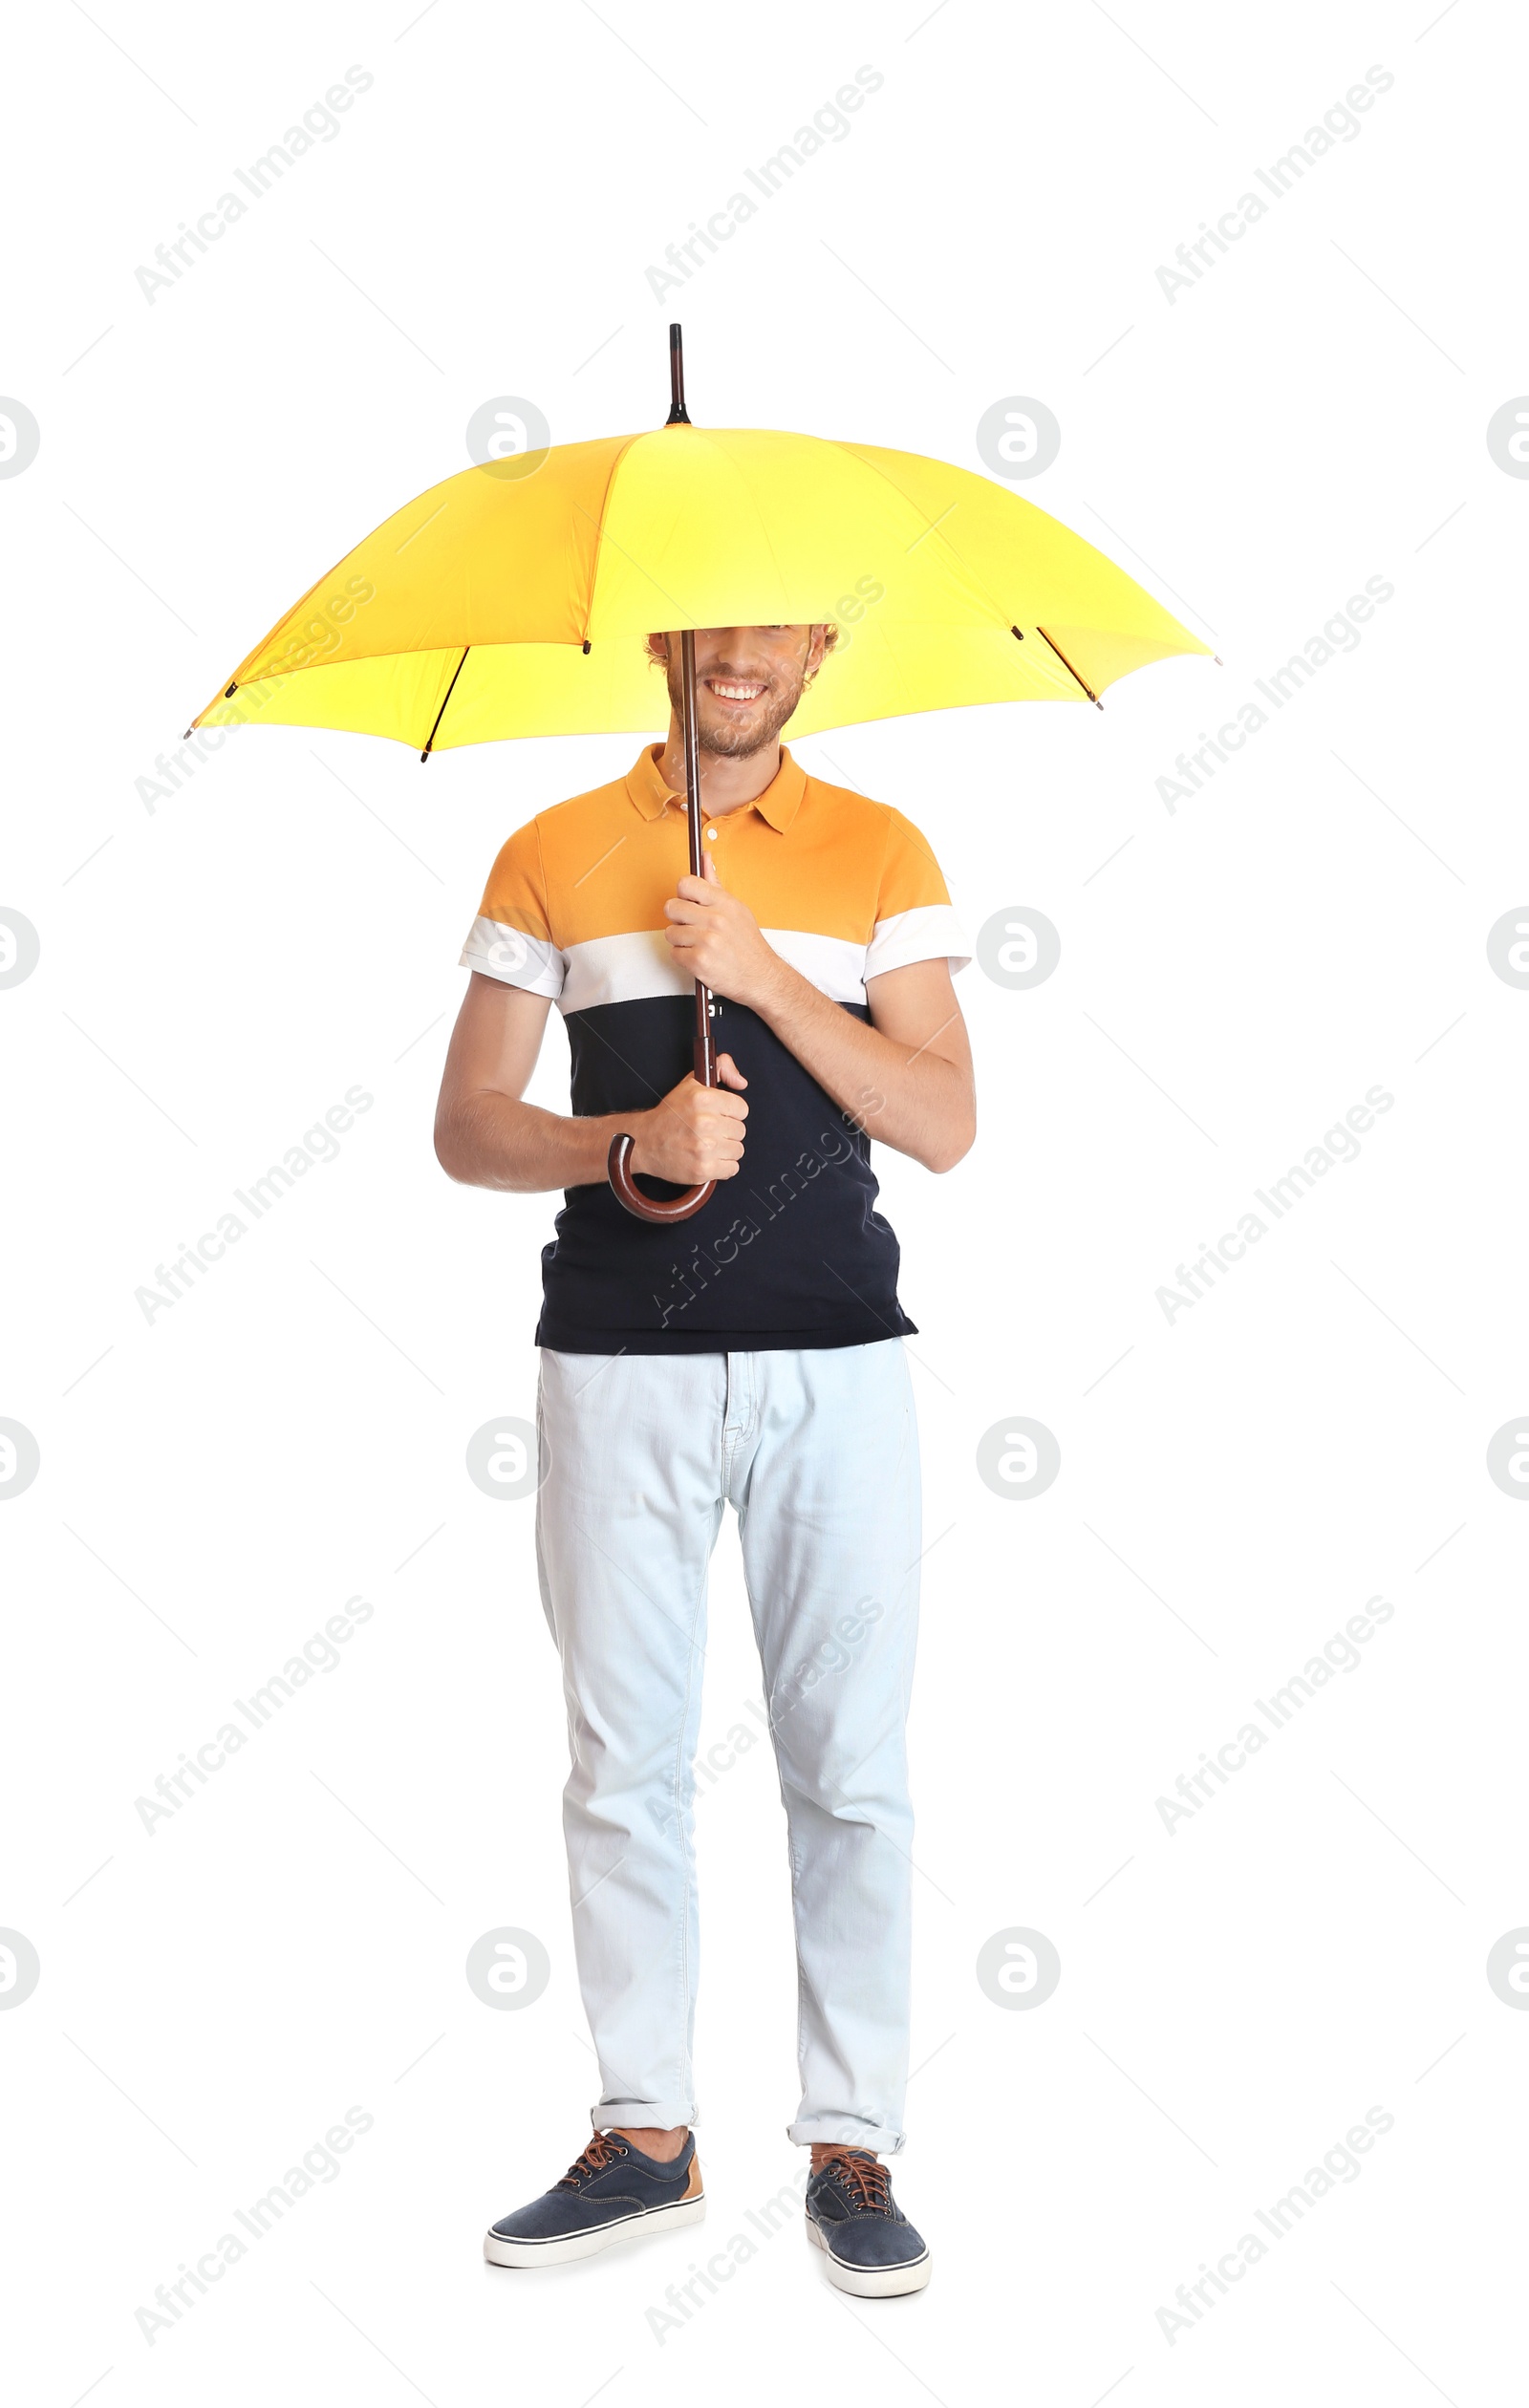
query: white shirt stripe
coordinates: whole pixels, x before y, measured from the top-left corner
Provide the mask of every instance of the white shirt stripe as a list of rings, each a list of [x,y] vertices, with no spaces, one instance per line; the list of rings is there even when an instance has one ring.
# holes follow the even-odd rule
[[[480,914],[469,931],[459,965],[497,979],[554,999],[560,996],[564,982],[565,957],[556,947]]]
[[[971,957],[960,923],[951,904],[915,907],[877,922],[865,956],[864,978],[870,978],[920,960],[945,957],[953,974],[967,965]]]
[[[460,959],[461,966],[556,1000],[565,1014],[615,1003],[690,993],[691,978],[676,961],[661,929],[593,938],[563,950],[482,915],[475,921]],[[870,947],[810,932],[769,928],[762,932],[773,950],[831,1000],[861,1006],[866,1002],[866,979],[922,959],[948,958],[954,971],[969,960],[961,929],[950,905],[914,908],[876,924]]]

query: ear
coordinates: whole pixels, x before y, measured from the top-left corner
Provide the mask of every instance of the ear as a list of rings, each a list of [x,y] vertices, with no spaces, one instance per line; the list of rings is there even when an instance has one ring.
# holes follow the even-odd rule
[[[662,633],[650,633],[645,640],[646,653],[651,662],[667,666],[670,656],[668,636]]]

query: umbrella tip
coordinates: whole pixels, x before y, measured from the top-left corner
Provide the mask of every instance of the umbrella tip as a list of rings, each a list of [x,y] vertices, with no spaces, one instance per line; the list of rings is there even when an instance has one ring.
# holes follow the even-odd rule
[[[183,742],[189,741],[192,735],[193,731],[192,727],[188,727],[183,733],[182,741]]]
[[[680,322],[670,322],[669,338],[671,378],[671,405],[667,424],[690,424],[684,394],[682,337]]]

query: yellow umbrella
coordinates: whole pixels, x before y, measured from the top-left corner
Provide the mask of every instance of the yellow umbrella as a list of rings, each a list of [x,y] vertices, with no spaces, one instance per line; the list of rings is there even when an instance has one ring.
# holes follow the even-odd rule
[[[994,701],[1097,699],[1114,680],[1155,659],[1210,650],[1099,550],[1012,491],[946,462],[902,452],[784,432],[695,428],[685,410],[679,328],[670,329],[672,399],[669,422],[659,430],[526,452],[467,468],[405,505],[312,586],[245,659],[193,724],[281,723],[366,732],[431,750],[521,736],[647,730],[667,699],[643,642],[650,631],[680,631],[693,874],[701,874],[694,696],[694,628],[834,622],[840,638],[791,720],[793,735],[908,713]],[[659,1208],[635,1186],[613,1147],[613,1179],[623,1201],[648,1217],[686,1218],[710,1190]],[[698,989],[697,1076],[712,1085],[709,995]]]
[[[794,736],[867,720],[982,702],[1097,699],[1119,677],[1153,660],[1210,650],[1100,551],[1015,492],[955,465],[907,453],[783,432],[699,428],[682,419],[652,432],[564,445],[467,468],[405,505],[319,580],[248,656],[195,725],[270,721],[394,737],[422,752],[521,736],[647,730],[664,698],[642,641],[654,630],[835,621],[841,637],[791,721]]]

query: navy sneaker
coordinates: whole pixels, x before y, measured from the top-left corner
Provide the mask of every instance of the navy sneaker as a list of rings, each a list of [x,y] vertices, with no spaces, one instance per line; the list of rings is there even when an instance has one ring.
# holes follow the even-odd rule
[[[588,2256],[644,2230],[692,2224],[703,2220],[705,2202],[692,2132],[676,2159],[665,2163],[648,2157],[614,2133],[597,2133],[565,2176],[540,2198],[495,2223],[485,2234],[484,2247],[488,2264],[513,2268],[560,2263]]]
[[[872,2152],[848,2145],[823,2163],[806,2190],[807,2237],[826,2253],[829,2280],[842,2290],[863,2297],[889,2296],[919,2290],[929,2282],[932,2265],[929,2249],[894,2202],[889,2171]]]

